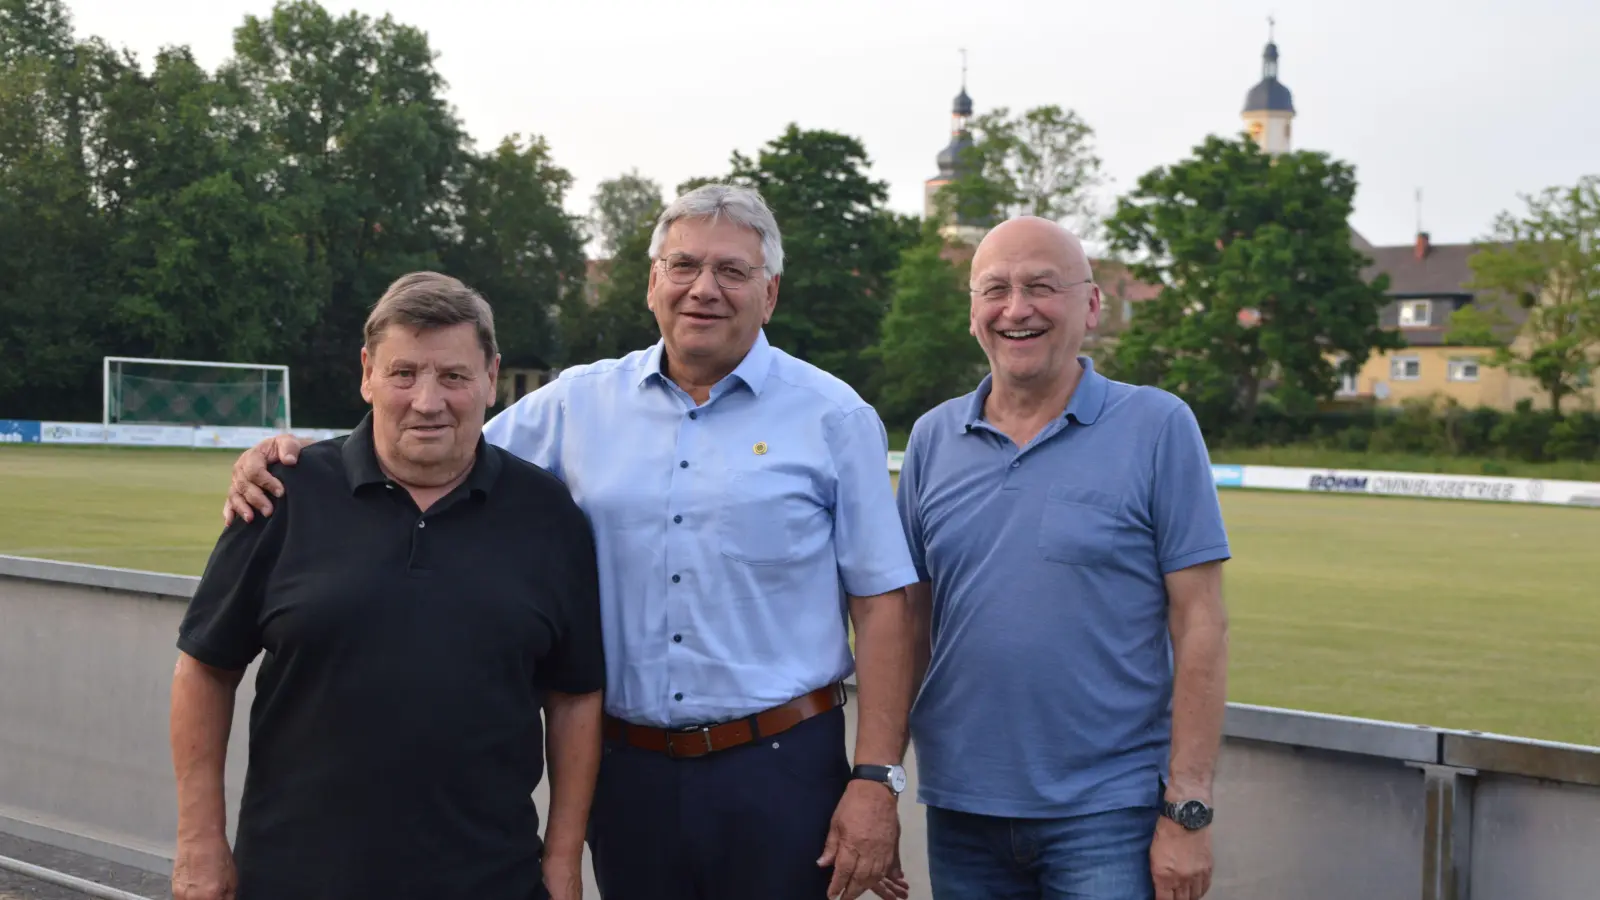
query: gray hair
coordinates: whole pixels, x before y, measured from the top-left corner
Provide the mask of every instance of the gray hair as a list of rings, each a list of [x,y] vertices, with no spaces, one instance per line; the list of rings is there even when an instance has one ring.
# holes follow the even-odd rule
[[[364,338],[369,353],[374,352],[390,324],[425,330],[464,324],[472,324],[487,363],[492,363],[498,351],[492,309],[481,295],[455,278],[435,272],[421,271],[405,275],[394,281],[373,307],[364,327]]]
[[[649,247],[649,259],[657,260],[670,227],[680,219],[708,219],[714,222],[723,215],[736,224],[754,231],[759,237],[767,279],[781,275],[784,258],[781,235],[776,219],[760,194],[754,189],[710,182],[679,197],[662,212],[655,227]]]

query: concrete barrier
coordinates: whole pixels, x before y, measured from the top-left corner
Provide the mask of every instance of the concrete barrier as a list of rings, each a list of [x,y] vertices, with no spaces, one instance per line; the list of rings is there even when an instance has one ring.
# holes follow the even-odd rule
[[[1563,899],[1600,897],[1600,749],[1235,704],[1229,706],[1216,789],[1216,880],[1210,897],[1219,900],[1384,900]],[[169,869],[176,816],[166,728],[175,634],[196,578],[0,556],[0,830],[159,872]],[[928,896],[922,809],[903,802],[903,862],[920,898]],[[229,820],[237,811],[243,768],[252,675],[240,687],[229,754]]]

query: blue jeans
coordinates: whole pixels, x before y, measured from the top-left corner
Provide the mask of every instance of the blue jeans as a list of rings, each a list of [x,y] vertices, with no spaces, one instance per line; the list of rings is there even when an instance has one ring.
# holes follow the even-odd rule
[[[1132,808],[1070,818],[1044,819],[1000,818],[969,814],[930,806],[927,810],[927,839],[932,892],[935,900],[1151,900],[1154,896],[1149,854],[1159,813],[1155,808]]]

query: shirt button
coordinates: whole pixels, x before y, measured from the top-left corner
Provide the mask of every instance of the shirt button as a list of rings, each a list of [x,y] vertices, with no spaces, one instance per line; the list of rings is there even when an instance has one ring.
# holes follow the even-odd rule
[[[1016,468],[1020,467],[1020,461],[1018,460],[1011,463],[1011,468]]]
[[[687,468],[690,464],[685,460],[680,462],[680,468]]]
[[[682,634],[675,634],[672,639],[674,643],[682,643]]]
[[[683,695],[680,691],[680,693],[674,693],[674,701],[683,701]]]
[[[673,522],[676,524],[682,522],[682,515],[675,515],[673,518]]]
[[[672,583],[679,583],[681,579],[678,574],[674,574],[671,578]]]
[[[418,529],[425,528],[426,522],[424,521],[419,521],[418,525]]]
[[[692,420],[697,419],[697,412],[693,411],[688,412],[688,417]]]

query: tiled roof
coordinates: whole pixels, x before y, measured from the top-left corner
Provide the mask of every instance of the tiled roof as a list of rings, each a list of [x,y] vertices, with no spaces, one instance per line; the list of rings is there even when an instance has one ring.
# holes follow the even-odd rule
[[[1361,273],[1369,280],[1381,273],[1389,275],[1388,293],[1398,300],[1386,307],[1382,314],[1382,325],[1392,328],[1399,327],[1399,301],[1408,298],[1435,299],[1430,326],[1400,328],[1408,342],[1418,346],[1446,344],[1450,315],[1461,306],[1469,304],[1481,309],[1501,308],[1513,326],[1504,336],[1509,339],[1527,318],[1526,310],[1495,292],[1474,289],[1471,285],[1474,275],[1469,259],[1482,248],[1477,244],[1432,244],[1421,238],[1426,251],[1419,254],[1417,244],[1373,246],[1352,231],[1352,243],[1373,261]]]

